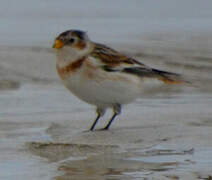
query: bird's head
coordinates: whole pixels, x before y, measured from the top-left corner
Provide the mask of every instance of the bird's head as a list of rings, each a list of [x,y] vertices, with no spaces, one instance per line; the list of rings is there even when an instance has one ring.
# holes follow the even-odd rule
[[[54,42],[53,48],[57,49],[58,54],[62,55],[65,59],[67,58],[71,58],[72,60],[86,56],[92,51],[92,44],[87,35],[86,32],[78,30],[69,30],[62,33],[57,37],[56,38]]]

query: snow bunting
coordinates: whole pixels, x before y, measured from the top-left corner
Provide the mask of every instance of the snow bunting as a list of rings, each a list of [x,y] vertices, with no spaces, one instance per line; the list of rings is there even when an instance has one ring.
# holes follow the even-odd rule
[[[122,104],[127,104],[140,97],[143,91],[145,91],[145,83],[149,84],[150,86],[156,82],[158,85],[163,84],[180,84],[185,82],[180,75],[173,73],[159,70],[149,67],[138,61],[102,44],[96,43],[90,40],[85,32],[78,30],[69,30],[62,33],[55,39],[53,47],[56,49],[57,60],[56,65],[57,71],[64,84],[75,96],[88,103],[96,106],[97,117],[89,130],[93,131],[97,122],[104,114],[107,108],[113,108],[113,115],[103,130],[108,130],[116,116],[120,114]]]

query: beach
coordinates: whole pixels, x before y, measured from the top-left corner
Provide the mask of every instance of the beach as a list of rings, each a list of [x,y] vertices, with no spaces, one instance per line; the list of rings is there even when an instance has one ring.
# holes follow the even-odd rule
[[[209,7],[212,3],[208,0],[204,4],[197,1],[186,1],[180,14],[176,9],[182,6],[175,1],[159,3],[155,5],[153,1],[135,1],[131,4],[123,0],[123,7],[118,14],[117,10],[120,4],[114,4],[113,8],[107,3],[102,4],[94,1],[86,6],[82,6],[83,1],[79,1],[72,6],[70,2],[66,1],[62,4],[57,1],[29,1],[23,0],[16,6],[10,6],[5,2],[0,8],[2,15],[0,46],[0,168],[0,179],[8,180],[17,179],[46,180],[50,179],[59,180],[130,180],[151,179],[155,180],[198,179],[210,180],[212,176],[212,71],[212,37],[211,26],[212,14]],[[134,102],[123,107],[123,112],[117,118],[109,131],[87,131],[95,118],[95,107],[81,101],[70,93],[60,81],[55,68],[56,61],[55,52],[51,47],[57,34],[70,28],[86,30],[92,40],[106,44],[132,57],[149,66],[163,70],[181,74],[192,84],[179,86],[166,86],[150,91]],[[108,110],[104,118],[99,122],[97,129],[104,127],[112,113]],[[190,3],[193,3],[192,11],[188,11]],[[8,7],[11,11],[6,11]]]

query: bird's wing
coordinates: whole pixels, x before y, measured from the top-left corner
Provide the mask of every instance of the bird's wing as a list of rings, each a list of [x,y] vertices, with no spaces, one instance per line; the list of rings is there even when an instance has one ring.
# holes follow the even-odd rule
[[[108,72],[114,72],[127,73],[129,74],[138,76],[142,78],[155,78],[160,80],[167,84],[176,84],[185,83],[185,82],[181,76],[181,75],[169,72],[154,69],[134,59],[122,54],[122,53],[118,52],[113,49],[101,44],[95,43],[95,46],[93,50],[90,55],[96,61],[95,63],[104,70]]]
[[[123,53],[118,52],[113,49],[101,44],[95,43],[95,46],[93,50],[90,55],[95,58],[103,64],[113,67],[122,66],[126,66],[126,67],[138,65],[141,67],[146,67],[147,69],[147,66],[142,63],[137,61],[134,59],[122,54]]]

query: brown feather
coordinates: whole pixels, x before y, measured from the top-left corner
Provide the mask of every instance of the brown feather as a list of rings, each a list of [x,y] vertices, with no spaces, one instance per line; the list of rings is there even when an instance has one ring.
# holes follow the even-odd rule
[[[101,61],[104,65],[102,66],[105,71],[116,72],[118,71],[136,75],[140,77],[144,77],[155,78],[162,81],[163,83],[168,84],[181,84],[186,83],[179,74],[153,69],[138,61],[132,58],[126,56],[104,45],[96,43],[94,43],[95,46],[93,50],[90,55]],[[115,68],[122,64],[127,64],[130,66],[122,67],[123,69]]]
[[[157,78],[162,81],[163,81],[164,84],[171,84],[169,85],[176,84],[185,84],[186,82],[181,80],[177,80],[171,79],[164,77],[159,77],[161,78]]]
[[[80,50],[84,49],[86,47],[86,43],[82,41],[80,41],[78,42],[72,46]]]
[[[55,67],[57,68],[57,71],[61,78],[63,78],[68,74],[71,72],[75,72],[76,71],[81,67],[83,63],[86,59],[84,56],[83,58],[79,59],[74,62],[71,63],[66,66],[61,68],[59,66]]]
[[[122,54],[106,46],[101,44],[95,43],[95,45],[94,49],[91,53],[91,57],[92,56],[100,60],[104,63],[108,65],[115,66],[120,65],[122,63],[128,64],[132,64],[136,63],[142,65],[144,64],[137,62],[137,61]]]

